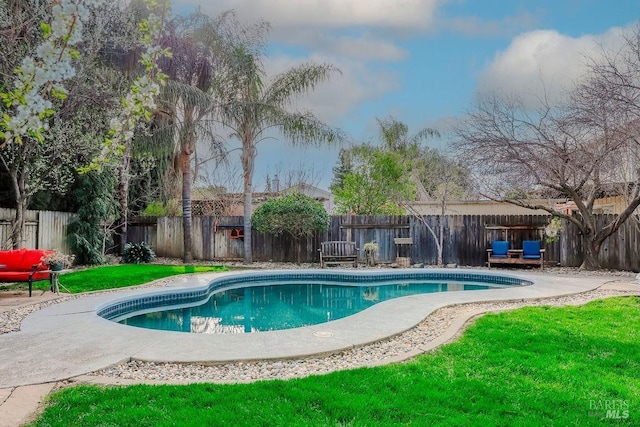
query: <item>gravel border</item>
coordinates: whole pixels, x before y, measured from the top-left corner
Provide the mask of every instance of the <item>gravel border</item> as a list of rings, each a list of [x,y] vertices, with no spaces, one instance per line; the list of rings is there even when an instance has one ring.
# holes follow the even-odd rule
[[[524,300],[484,303],[472,303],[445,307],[435,311],[415,327],[399,335],[374,343],[322,357],[314,357],[286,360],[274,360],[251,362],[237,362],[213,365],[165,363],[156,363],[133,360],[86,375],[84,379],[94,383],[113,383],[114,379],[135,383],[187,383],[202,382],[225,383],[251,382],[260,380],[297,378],[328,373],[340,370],[375,366],[409,359],[420,353],[434,349],[429,344],[440,337],[460,318],[476,317],[480,314],[514,309],[527,306],[555,306],[580,305],[593,300],[606,297],[640,295],[640,287],[637,291],[628,291],[599,289],[579,294],[535,300]],[[471,322],[467,321],[455,332],[457,337]]]

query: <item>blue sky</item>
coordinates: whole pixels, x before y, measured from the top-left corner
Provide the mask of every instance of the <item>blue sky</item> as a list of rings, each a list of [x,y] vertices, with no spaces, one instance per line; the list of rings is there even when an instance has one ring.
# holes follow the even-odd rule
[[[445,136],[429,143],[445,150],[447,145],[447,127],[472,107],[476,95],[480,92],[498,90],[513,92],[532,100],[545,87],[552,97],[558,96],[582,74],[584,56],[597,56],[601,45],[613,50],[621,45],[621,32],[637,24],[640,17],[640,0],[216,0],[172,0],[175,11],[185,11],[199,4],[204,12],[213,16],[232,8],[243,21],[250,23],[262,19],[271,23],[266,69],[272,74],[305,61],[330,62],[343,72],[299,102],[299,107],[310,110],[329,124],[342,128],[354,143],[375,141],[377,136],[375,118],[393,117],[408,124],[411,132],[431,126],[442,131]],[[330,183],[339,148],[293,148],[285,143],[272,140],[259,144],[254,183],[257,191],[263,188],[266,174],[290,174],[300,169],[305,170],[312,184],[326,189]],[[232,154],[231,175],[227,171],[216,178],[232,190],[239,190],[239,154]]]

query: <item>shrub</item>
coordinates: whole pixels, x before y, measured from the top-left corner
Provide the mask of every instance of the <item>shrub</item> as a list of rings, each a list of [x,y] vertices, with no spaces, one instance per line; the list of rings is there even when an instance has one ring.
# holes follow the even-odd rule
[[[146,216],[182,216],[181,208],[175,200],[171,200],[165,203],[158,201],[156,201],[149,203],[141,214],[141,215]]]
[[[82,175],[78,179],[78,188],[72,192],[72,196],[80,205],[76,216],[72,218],[67,229],[67,239],[72,252],[76,255],[75,262],[81,265],[93,265],[105,263],[105,248],[111,244],[111,230],[104,224],[110,224],[117,216],[117,205],[114,197],[116,182],[115,176],[107,169],[100,172],[95,171]]]
[[[156,258],[155,254],[149,245],[145,241],[140,243],[127,243],[124,248],[122,256],[122,259],[124,263],[134,264],[147,263],[151,262]]]
[[[149,203],[141,214],[141,215],[146,216],[165,216],[166,214],[166,210],[164,204],[161,202],[156,201]]]
[[[297,242],[297,258],[299,264],[301,259],[301,237],[311,235],[315,232],[323,232],[328,229],[329,217],[322,203],[309,196],[299,193],[291,193],[266,202],[256,209],[252,216],[252,223],[258,232],[270,233],[276,236],[287,234],[294,238]]]
[[[329,216],[322,203],[305,194],[297,193],[292,193],[267,201],[256,209],[252,216],[252,224],[259,231],[265,233],[270,233],[276,236],[284,234],[288,234],[295,239],[299,239],[303,236],[308,236],[317,231],[322,232],[327,230],[329,222]]]

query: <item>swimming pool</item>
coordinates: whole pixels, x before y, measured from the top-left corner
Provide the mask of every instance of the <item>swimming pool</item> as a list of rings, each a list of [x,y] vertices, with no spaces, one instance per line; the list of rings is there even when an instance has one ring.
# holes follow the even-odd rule
[[[348,271],[305,270],[298,271],[246,273],[221,277],[200,288],[157,292],[140,297],[115,301],[98,310],[98,316],[126,325],[152,329],[205,334],[247,333],[287,329],[318,324],[350,316],[383,301],[411,295],[437,292],[468,291],[528,285],[532,283],[515,277],[485,273],[451,272],[419,270],[371,271],[354,272]]]

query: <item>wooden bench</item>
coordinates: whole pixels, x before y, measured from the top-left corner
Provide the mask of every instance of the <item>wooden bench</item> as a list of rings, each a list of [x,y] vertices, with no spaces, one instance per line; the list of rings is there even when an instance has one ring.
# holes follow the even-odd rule
[[[329,241],[327,242],[321,242],[321,246],[319,250],[320,254],[320,265],[322,269],[327,264],[352,264],[357,269],[358,253],[359,249],[356,247],[355,242],[341,241]]]
[[[539,265],[542,270],[544,265],[544,260],[542,254],[539,259],[531,259],[521,258],[520,256],[506,257],[508,258],[498,257],[488,257],[488,266],[490,269],[492,264],[510,264],[533,265]],[[545,249],[541,249],[541,253],[543,253]],[[487,251],[491,251],[489,248]]]

